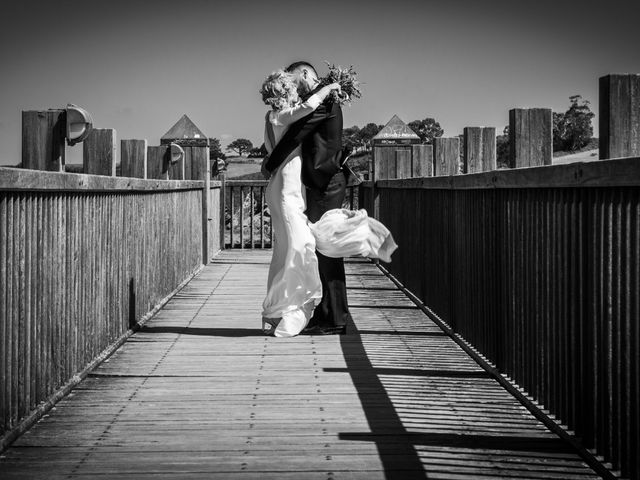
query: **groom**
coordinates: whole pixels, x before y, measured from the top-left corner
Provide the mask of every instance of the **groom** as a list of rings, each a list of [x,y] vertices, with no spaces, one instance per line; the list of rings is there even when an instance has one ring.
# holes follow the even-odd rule
[[[341,208],[346,188],[346,178],[341,168],[342,150],[342,135],[343,121],[341,108],[338,103],[325,101],[311,114],[292,124],[271,153],[264,167],[270,175],[288,156],[298,145],[302,144],[302,182],[307,188],[307,217],[312,222],[318,221],[323,214],[330,209]],[[348,307],[345,279],[344,263],[342,258],[329,258],[316,251],[323,292],[323,296],[304,332],[309,334],[328,335],[345,333],[347,324],[351,318]],[[300,97],[305,99],[319,88],[318,74],[313,66],[307,62],[295,62],[285,70],[294,75]]]

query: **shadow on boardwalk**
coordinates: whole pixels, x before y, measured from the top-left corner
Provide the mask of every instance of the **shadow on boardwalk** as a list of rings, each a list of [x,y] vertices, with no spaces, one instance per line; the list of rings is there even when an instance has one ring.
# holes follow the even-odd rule
[[[154,318],[42,420],[5,452],[0,462],[0,476],[4,479],[118,478],[209,479],[339,479],[488,478],[575,479],[598,478],[586,465],[480,368],[369,262],[350,262],[347,267],[350,302],[354,321],[345,336],[274,338],[263,337],[258,327],[269,252],[225,252],[182,290]]]

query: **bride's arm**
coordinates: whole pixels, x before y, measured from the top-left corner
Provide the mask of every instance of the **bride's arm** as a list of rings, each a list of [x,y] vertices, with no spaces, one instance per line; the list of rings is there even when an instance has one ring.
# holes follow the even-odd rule
[[[323,87],[313,94],[304,102],[295,106],[282,109],[273,113],[271,117],[271,122],[277,125],[287,126],[308,115],[314,112],[318,107],[326,98],[332,90],[340,90],[340,85],[337,83],[333,83]]]

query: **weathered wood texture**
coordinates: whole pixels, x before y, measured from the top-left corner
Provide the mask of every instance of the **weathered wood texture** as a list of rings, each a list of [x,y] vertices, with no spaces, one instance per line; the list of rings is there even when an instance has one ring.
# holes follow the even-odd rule
[[[509,166],[513,168],[547,165],[552,165],[553,148],[552,150],[553,134],[552,110],[547,108],[538,108],[524,109],[518,108],[509,110],[509,145],[510,149]]]
[[[27,434],[20,438],[0,459],[0,476],[5,480],[23,479],[174,478],[217,480],[278,479],[363,480],[436,478],[445,479],[510,478],[585,480],[599,477],[489,376],[369,262],[347,262],[347,284],[354,323],[344,336],[301,336],[287,340],[262,336],[260,329],[260,315],[268,269],[269,253],[236,250],[217,257],[117,352]]]
[[[83,142],[83,173],[88,174],[112,176],[116,176],[116,167],[117,157],[116,142],[116,131],[113,129],[99,129],[93,128],[87,137]]]
[[[460,151],[460,139],[456,137],[454,138],[435,138],[433,147],[434,165],[434,175],[439,176],[444,176],[455,175],[459,173]]]
[[[496,131],[495,127],[465,127],[463,133],[464,140],[463,142],[464,148],[462,173],[473,173],[496,170],[497,166],[496,157]]]
[[[147,140],[121,140],[120,160],[121,168],[121,177],[147,178]]]
[[[586,447],[593,448],[628,479],[640,476],[640,404],[638,400],[640,381],[640,175],[635,174],[635,186],[582,186],[576,176],[574,186],[560,188],[552,182],[545,188],[538,179],[536,188],[447,188],[425,179],[413,180],[378,182],[380,220],[388,226],[400,246],[389,269],[434,312],[581,438]],[[601,161],[603,172],[621,166],[620,178],[637,159]],[[530,175],[539,171],[543,178],[560,168],[540,167],[530,169]],[[413,183],[412,188],[388,188],[393,184]]]
[[[12,176],[0,174],[0,337],[0,435],[11,429],[40,403],[49,397],[155,306],[183,280],[202,264],[201,182],[194,182],[190,190],[156,187],[154,191],[91,191],[21,190],[6,183]],[[73,174],[21,171],[59,179]],[[112,181],[134,180],[154,184],[145,180],[92,177]]]
[[[170,165],[169,156],[170,154],[168,145],[163,145],[161,146],[151,146],[147,147],[147,178],[152,179],[162,179],[164,180],[169,179],[169,163]]]
[[[618,74],[601,77],[599,81],[599,147],[600,159],[640,156],[640,74],[629,74],[623,75]]]
[[[433,145],[413,145],[412,148],[413,159],[412,170],[412,177],[428,177],[433,176]]]
[[[62,110],[50,110],[46,111],[22,111],[22,168],[50,171],[64,171],[64,146],[66,131],[66,112]]]

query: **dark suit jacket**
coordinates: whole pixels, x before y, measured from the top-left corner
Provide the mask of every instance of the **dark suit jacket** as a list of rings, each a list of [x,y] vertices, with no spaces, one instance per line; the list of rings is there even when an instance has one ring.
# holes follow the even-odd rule
[[[341,168],[343,119],[340,104],[324,101],[314,112],[292,124],[273,150],[266,164],[266,169],[272,172],[281,165],[288,156],[298,145],[302,144],[302,181],[305,186],[316,189],[325,189],[331,179]]]

